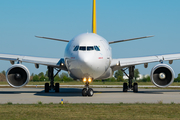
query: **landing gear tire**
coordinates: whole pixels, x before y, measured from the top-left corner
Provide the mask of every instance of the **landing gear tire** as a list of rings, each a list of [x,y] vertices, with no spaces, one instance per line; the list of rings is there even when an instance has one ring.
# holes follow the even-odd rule
[[[59,91],[59,83],[55,83],[55,92],[58,93]]]
[[[87,95],[91,97],[92,95],[93,97],[93,89],[91,88],[89,88],[87,92]]]
[[[133,88],[133,92],[138,92],[138,84],[136,83],[134,83]]]
[[[127,84],[128,83],[123,83],[123,92],[127,92],[128,89]]]
[[[45,83],[45,93],[48,93],[49,91],[49,83]]]
[[[82,96],[87,96],[87,90],[88,89],[84,88],[82,90]]]

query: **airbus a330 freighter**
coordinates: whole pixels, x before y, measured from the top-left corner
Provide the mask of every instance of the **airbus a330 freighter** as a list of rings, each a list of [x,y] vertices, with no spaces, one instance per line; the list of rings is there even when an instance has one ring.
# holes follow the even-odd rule
[[[131,83],[134,76],[134,71],[135,65],[144,64],[144,67],[147,68],[149,63],[154,62],[159,62],[161,63],[152,68],[151,75],[150,73],[151,80],[155,86],[160,87],[166,87],[170,85],[174,80],[174,72],[172,68],[168,65],[163,63],[163,61],[169,61],[170,64],[172,64],[174,60],[180,59],[180,54],[171,54],[158,56],[154,56],[131,58],[125,58],[113,59],[110,44],[127,41],[145,38],[151,37],[153,36],[148,36],[117,41],[107,42],[107,40],[100,36],[96,34],[96,0],[93,0],[93,14],[92,29],[92,33],[84,33],[79,35],[75,37],[71,40],[66,40],[44,37],[36,36],[36,37],[67,42],[67,44],[64,55],[64,58],[48,58],[36,57],[24,56],[5,54],[0,54],[0,60],[8,60],[13,65],[6,71],[6,78],[9,85],[15,88],[19,88],[25,86],[29,82],[30,78],[30,73],[27,67],[22,64],[22,62],[33,63],[37,69],[39,65],[43,65],[47,66],[48,70],[48,75],[50,82],[50,86],[49,83],[45,83],[45,92],[49,92],[50,89],[54,89],[56,93],[59,92],[59,83],[54,83],[54,77],[62,70],[67,71],[72,78],[76,80],[78,79],[83,81],[86,84],[82,91],[82,96],[93,96],[93,89],[88,86],[93,80],[98,79],[105,79],[111,77],[115,71],[121,69],[125,72],[125,68],[129,70],[129,75],[125,74],[129,77],[128,83],[123,83],[123,92],[127,92],[129,90],[133,90],[134,92],[138,92],[138,83]],[[58,72],[54,75],[54,69]]]

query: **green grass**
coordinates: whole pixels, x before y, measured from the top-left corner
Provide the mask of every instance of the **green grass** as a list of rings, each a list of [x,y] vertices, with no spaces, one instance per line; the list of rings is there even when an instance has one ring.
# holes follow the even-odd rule
[[[180,104],[161,104],[163,103],[155,104],[138,104],[140,103],[134,104],[126,104],[120,103],[118,104],[62,104],[64,105],[58,104],[45,104],[23,105],[12,105],[6,104],[0,105],[0,116],[1,120],[10,120],[8,119],[14,120],[18,119],[31,120],[41,120],[56,119],[67,120],[71,119],[76,120],[82,119],[91,120],[96,120],[117,119],[136,119],[140,120],[149,119],[153,119],[151,120],[158,119],[166,120],[173,119],[179,119],[180,117]]]

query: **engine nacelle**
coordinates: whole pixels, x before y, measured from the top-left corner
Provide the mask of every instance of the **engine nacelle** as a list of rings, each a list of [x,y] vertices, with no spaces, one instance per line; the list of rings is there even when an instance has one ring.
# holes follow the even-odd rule
[[[21,64],[15,64],[13,65],[7,70],[6,75],[6,79],[9,85],[15,88],[23,87],[25,85],[29,82],[30,78],[30,73],[26,66],[25,66]]]
[[[111,68],[107,68],[109,69],[102,75],[98,78],[96,79],[106,79],[112,77],[113,73],[112,69]]]
[[[168,65],[164,64],[160,64],[156,65],[151,71],[151,73],[150,77],[153,84],[158,87],[167,87],[173,83],[175,74],[174,73],[173,69]]]

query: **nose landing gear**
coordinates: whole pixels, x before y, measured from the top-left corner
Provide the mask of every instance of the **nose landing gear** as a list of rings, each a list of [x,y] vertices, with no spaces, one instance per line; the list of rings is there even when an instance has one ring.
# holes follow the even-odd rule
[[[91,96],[89,97],[93,96],[94,92],[93,94],[93,89],[92,88],[86,89],[88,88],[83,88],[82,92],[82,96]]]
[[[89,87],[89,83],[91,83],[86,81],[85,84],[85,88],[82,89],[82,96],[89,96],[89,97],[93,96],[94,92],[92,88]],[[83,79],[83,81],[84,81],[84,80]]]

